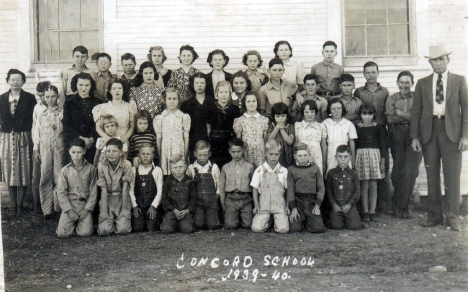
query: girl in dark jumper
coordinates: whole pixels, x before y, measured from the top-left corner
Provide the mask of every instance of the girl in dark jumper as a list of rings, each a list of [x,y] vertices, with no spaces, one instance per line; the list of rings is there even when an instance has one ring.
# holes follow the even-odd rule
[[[356,164],[356,170],[359,176],[361,188],[361,200],[364,214],[363,221],[367,222],[371,221],[376,222],[375,213],[377,198],[377,180],[383,179],[385,171],[385,156],[386,146],[384,129],[374,121],[376,110],[373,104],[365,103],[360,106],[360,113],[362,121],[357,125],[356,129],[358,137],[357,141]]]

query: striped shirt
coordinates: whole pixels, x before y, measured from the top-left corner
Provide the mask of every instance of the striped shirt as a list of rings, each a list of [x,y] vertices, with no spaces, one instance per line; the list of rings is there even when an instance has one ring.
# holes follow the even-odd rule
[[[149,144],[153,146],[154,146],[154,150],[156,155],[156,135],[152,132],[135,132],[131,137],[129,141],[129,146],[128,159],[131,161],[134,157],[138,156],[139,147],[144,144]]]

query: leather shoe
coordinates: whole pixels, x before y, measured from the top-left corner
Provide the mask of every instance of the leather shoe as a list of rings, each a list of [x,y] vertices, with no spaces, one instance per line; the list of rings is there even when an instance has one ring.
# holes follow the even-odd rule
[[[433,227],[437,225],[438,225],[443,223],[440,221],[436,222],[432,221],[428,221],[420,223],[420,226],[425,227]]]
[[[402,210],[398,208],[394,208],[394,216],[397,218],[401,219],[405,218],[403,216],[403,210]]]

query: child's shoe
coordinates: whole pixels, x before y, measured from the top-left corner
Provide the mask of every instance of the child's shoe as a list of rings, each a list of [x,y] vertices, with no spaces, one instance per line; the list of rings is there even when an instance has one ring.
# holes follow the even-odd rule
[[[377,220],[376,215],[375,213],[371,213],[369,216],[370,221],[373,222],[379,222],[379,220]]]
[[[364,212],[362,221],[367,223],[370,222],[370,218],[369,213],[365,213]]]

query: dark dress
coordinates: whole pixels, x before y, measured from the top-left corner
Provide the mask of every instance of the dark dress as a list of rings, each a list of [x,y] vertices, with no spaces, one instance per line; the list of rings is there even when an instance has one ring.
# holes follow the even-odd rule
[[[162,76],[163,80],[164,87],[166,88],[170,79],[172,74],[172,70],[168,69],[165,75]]]
[[[219,105],[218,102],[213,103],[208,112],[208,122],[211,126],[211,131],[209,139],[211,146],[211,150],[212,154],[210,159],[212,163],[216,163],[220,169],[225,164],[231,160],[228,149],[228,143],[232,138],[236,137],[233,127],[234,119],[240,117],[240,111],[238,107],[231,103],[230,103],[224,108]]]
[[[188,100],[183,103],[180,108],[181,111],[189,115],[191,119],[191,126],[189,136],[189,151],[192,157],[195,145],[197,141],[202,140],[208,141],[207,127],[208,119],[209,119],[208,112],[210,107],[212,107],[215,101],[211,96],[206,95],[202,105],[198,102],[195,96],[193,96]]]
[[[209,72],[211,73],[206,74],[206,90],[205,88],[206,95],[212,96],[215,97],[215,92],[213,86],[213,71]],[[223,70],[225,77],[225,81],[227,81],[229,82],[232,76],[232,74],[227,72]]]
[[[68,146],[70,142],[79,137],[93,137],[95,142],[99,136],[96,131],[96,125],[93,118],[92,109],[97,105],[101,103],[101,100],[95,97],[82,98],[77,94],[70,96],[69,101],[65,101],[63,113],[63,120],[62,120],[64,129],[66,145]],[[91,163],[93,161],[96,149],[95,143],[91,148],[86,150],[85,157],[86,160]]]

